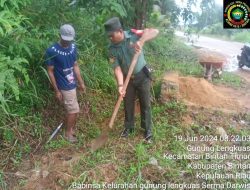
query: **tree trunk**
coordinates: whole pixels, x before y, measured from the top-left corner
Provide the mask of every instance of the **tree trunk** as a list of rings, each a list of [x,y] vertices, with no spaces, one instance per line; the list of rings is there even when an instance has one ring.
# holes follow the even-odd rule
[[[134,0],[135,8],[135,28],[138,29],[144,29],[145,25],[146,14],[147,10],[147,5],[148,5],[146,0]]]

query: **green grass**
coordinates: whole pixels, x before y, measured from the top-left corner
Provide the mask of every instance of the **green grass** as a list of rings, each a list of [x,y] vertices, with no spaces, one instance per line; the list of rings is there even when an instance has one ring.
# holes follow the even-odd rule
[[[241,77],[239,77],[239,76],[229,72],[223,72],[221,77],[219,78],[214,78],[213,82],[216,84],[222,84],[238,88],[239,88],[240,86],[241,88],[244,83]]]
[[[185,75],[201,76],[202,74],[202,68],[198,62],[198,59],[190,47],[185,46],[183,43],[176,39],[169,41],[170,40],[164,38],[164,36],[160,36],[155,40],[151,42],[146,47],[146,56],[148,64],[152,67],[153,71],[154,69],[153,75],[156,79],[161,77],[165,72],[170,71],[177,71]]]
[[[250,41],[250,32],[248,31],[244,31],[239,33],[234,34],[231,38],[232,40],[245,43],[249,43]]]
[[[111,67],[108,62],[101,54],[96,54],[92,59],[87,62],[83,62],[82,60],[79,61],[80,63],[81,72],[83,76],[85,82],[87,87],[94,89],[98,89],[104,91],[104,92],[113,93],[115,88],[115,81],[112,68]]]
[[[172,160],[163,158],[165,153],[178,154],[182,155],[187,153],[186,146],[191,142],[176,141],[175,135],[189,136],[210,135],[215,135],[215,130],[206,128],[202,123],[207,120],[207,116],[214,114],[219,118],[224,117],[224,113],[206,113],[201,110],[196,114],[197,122],[198,123],[187,127],[182,126],[181,118],[185,115],[189,113],[185,105],[180,102],[172,101],[162,105],[154,102],[152,113],[153,111],[154,133],[154,143],[150,145],[145,144],[140,141],[140,130],[136,130],[136,134],[132,136],[127,140],[117,142],[117,135],[120,131],[116,128],[114,129],[107,145],[93,153],[83,153],[81,159],[73,165],[72,173],[71,175],[75,177],[70,182],[60,181],[61,187],[66,187],[75,183],[94,184],[102,184],[104,181],[103,170],[108,165],[114,166],[114,170],[110,170],[106,175],[108,175],[113,172],[115,177],[113,182],[119,184],[126,183],[137,184],[137,185],[156,182],[159,183],[163,183],[166,181],[173,183],[186,183],[190,182],[194,183],[200,180],[195,179],[196,171],[189,168],[188,165],[191,161],[187,160]],[[62,148],[68,145],[64,145],[62,140],[58,140],[49,145],[52,148],[56,148],[58,144],[62,145]],[[158,162],[158,166],[153,166],[148,161],[153,158]],[[201,160],[198,162],[206,164],[211,163],[211,161],[205,160]],[[236,134],[239,132],[227,130],[228,134]],[[249,134],[248,130],[240,132],[243,135]],[[236,183],[242,183],[241,179],[236,181]],[[225,183],[225,180],[220,180],[219,183]],[[95,128],[97,124],[93,122],[94,128]],[[89,128],[86,129],[88,132]]]
[[[50,149],[54,150],[53,149],[55,150],[63,147],[69,146],[72,144],[66,140],[66,139],[61,136],[59,139],[51,141],[47,144],[45,145],[45,149]]]
[[[210,37],[227,40],[230,41],[235,41],[239,42],[248,43],[250,42],[249,31],[242,29],[238,31],[239,30],[230,29],[232,30],[227,30],[222,28],[222,23],[217,23],[215,24],[214,24],[201,31],[202,35],[204,35]]]
[[[180,117],[186,112],[185,108],[182,103],[170,102],[171,103],[162,106],[157,104],[153,106],[154,122],[154,129],[155,141],[156,143],[152,145],[148,145],[133,139],[137,139],[137,138],[139,131],[136,131],[137,135],[130,136],[131,142],[129,142],[129,146],[126,142],[122,142],[118,144],[116,142],[117,137],[115,136],[111,137],[110,142],[110,147],[105,147],[92,154],[83,156],[83,158],[74,166],[75,168],[76,176],[82,176],[76,180],[81,181],[94,183],[101,183],[103,180],[98,181],[94,181],[90,177],[88,179],[89,173],[87,172],[103,164],[112,163],[117,166],[117,176],[116,183],[130,183],[141,184],[146,182],[146,179],[143,172],[144,172],[145,168],[150,168],[149,161],[152,158],[157,158],[160,167],[169,168],[176,164],[172,161],[170,161],[163,158],[163,155],[166,150],[170,150],[176,153],[183,153],[183,142],[174,142],[173,139],[174,139],[173,134],[181,132],[181,129],[173,125],[179,125],[179,122],[174,119],[175,112]],[[168,177],[174,176],[178,176],[180,172],[176,169],[171,169],[171,175]],[[177,164],[179,168],[184,164],[185,165],[187,164],[183,162]],[[164,115],[170,118],[169,123],[167,119],[162,119]]]
[[[0,189],[5,190],[7,190],[7,185],[4,178],[3,172],[0,170]]]

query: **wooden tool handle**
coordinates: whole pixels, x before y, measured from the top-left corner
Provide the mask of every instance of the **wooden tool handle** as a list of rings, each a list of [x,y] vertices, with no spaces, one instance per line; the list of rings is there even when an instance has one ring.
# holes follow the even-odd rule
[[[133,72],[135,66],[137,62],[139,55],[139,53],[135,53],[135,55],[134,55],[130,66],[129,69],[127,76],[123,85],[123,91],[126,91],[129,81]],[[120,95],[117,102],[116,101],[116,105],[115,105],[113,113],[109,123],[109,128],[112,128],[117,114],[121,103],[123,99],[122,95]]]

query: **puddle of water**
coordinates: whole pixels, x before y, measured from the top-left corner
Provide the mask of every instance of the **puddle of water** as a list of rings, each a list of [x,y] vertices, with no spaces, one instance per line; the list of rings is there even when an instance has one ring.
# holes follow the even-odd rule
[[[238,64],[238,62],[237,55],[233,56],[232,57],[227,59],[227,64],[224,64],[223,69],[224,71],[231,72],[237,71],[239,69]]]
[[[232,57],[227,59],[228,63],[223,66],[223,71],[232,72],[238,71],[239,69],[238,64],[239,62],[237,58],[237,55],[236,55]],[[245,70],[250,71],[250,68],[246,67],[248,66],[243,66],[242,69]]]

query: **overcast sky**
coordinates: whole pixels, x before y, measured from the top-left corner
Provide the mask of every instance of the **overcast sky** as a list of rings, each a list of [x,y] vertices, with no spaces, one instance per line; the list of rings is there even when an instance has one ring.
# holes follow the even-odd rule
[[[175,0],[176,4],[178,7],[182,7],[182,8],[187,5],[187,0]],[[200,1],[201,3],[201,0],[197,0],[197,4],[196,6],[192,6],[192,11],[195,12],[200,12],[201,10],[199,4]],[[222,8],[223,4],[223,0],[215,0],[215,3],[221,6]]]
[[[175,0],[177,5],[180,7],[184,7],[186,4],[187,0]],[[222,6],[223,4],[223,0],[215,0],[215,1],[217,4]],[[198,0],[198,2],[197,6],[200,7],[198,5],[201,0]]]

